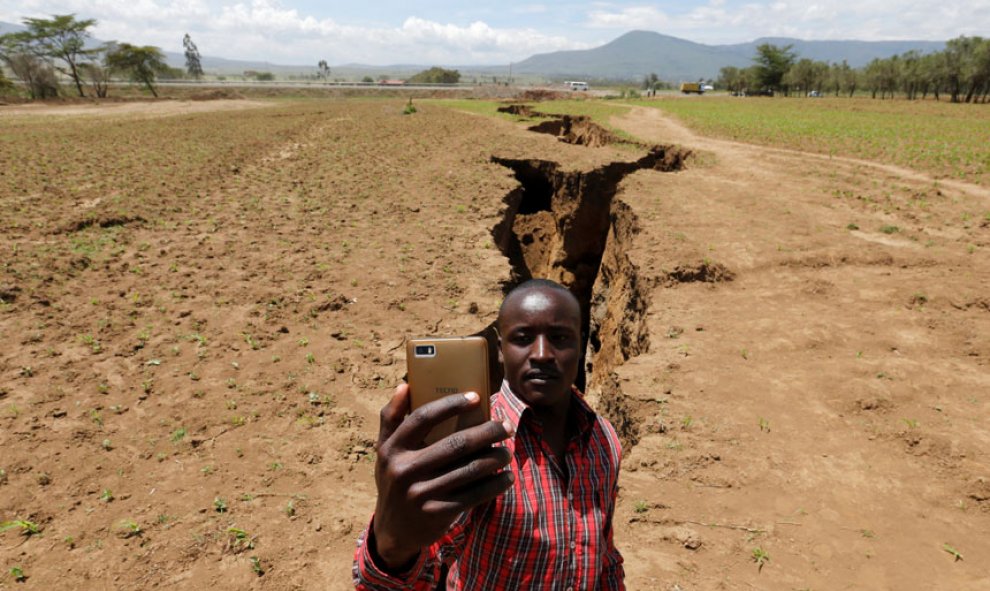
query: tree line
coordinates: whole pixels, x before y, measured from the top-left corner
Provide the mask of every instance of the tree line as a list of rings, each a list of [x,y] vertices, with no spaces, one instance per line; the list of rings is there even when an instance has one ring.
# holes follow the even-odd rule
[[[22,19],[26,30],[0,35],[0,60],[24,85],[32,99],[54,98],[62,94],[58,72],[69,79],[80,97],[85,97],[87,88],[92,96],[103,98],[108,95],[110,80],[121,75],[146,86],[153,96],[158,97],[154,84],[157,77],[176,77],[182,74],[167,65],[163,51],[155,46],[141,46],[113,41],[93,46],[90,29],[97,24],[95,19],[78,19],[74,14],[54,15],[50,19],[38,18]],[[198,49],[187,33],[183,40],[188,75],[198,79],[203,73]],[[0,67],[0,91],[14,89]]]
[[[733,93],[767,95],[781,93],[787,96],[793,93],[816,96],[829,94],[853,96],[857,91],[867,92],[874,98],[893,98],[898,95],[912,100],[931,96],[938,100],[945,96],[953,103],[987,103],[990,96],[990,39],[961,36],[947,42],[944,50],[928,54],[912,51],[886,58],[876,58],[862,68],[852,68],[847,62],[833,63],[801,58],[788,46],[765,44],[758,46],[753,66],[747,68],[725,67],[720,70],[718,85]]]

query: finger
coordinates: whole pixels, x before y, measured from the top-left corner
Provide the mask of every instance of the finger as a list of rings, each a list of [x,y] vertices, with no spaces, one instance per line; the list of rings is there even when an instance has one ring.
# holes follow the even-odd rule
[[[515,477],[511,471],[505,471],[476,482],[475,484],[438,499],[427,501],[423,506],[424,510],[431,513],[438,513],[457,514],[489,501],[501,494],[511,487]]]
[[[389,439],[402,422],[409,409],[409,386],[405,383],[401,383],[396,389],[388,403],[383,407],[380,413],[380,424],[378,444],[379,446]]]
[[[433,428],[448,419],[474,408],[480,401],[479,395],[473,391],[465,394],[453,394],[428,403],[418,408],[408,415],[394,431],[397,444],[406,449],[414,449],[418,447]]]
[[[513,433],[511,423],[492,420],[479,425],[456,432],[434,443],[421,451],[416,461],[419,468],[425,473],[444,471],[461,460],[510,437]]]
[[[442,472],[435,478],[431,480],[417,483],[410,487],[410,493],[416,497],[425,498],[438,498],[471,485],[477,481],[491,476],[508,465],[512,459],[509,450],[503,447],[486,449],[469,457],[450,469]]]

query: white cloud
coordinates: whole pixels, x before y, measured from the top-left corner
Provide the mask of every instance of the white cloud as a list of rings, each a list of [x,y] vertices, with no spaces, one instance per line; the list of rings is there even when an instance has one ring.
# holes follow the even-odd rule
[[[627,7],[612,13],[606,10],[594,10],[589,13],[587,25],[593,28],[628,29],[648,29],[657,30],[669,27],[671,23],[670,17],[662,11],[652,6]]]
[[[742,42],[765,36],[787,36],[805,39],[912,40],[943,40],[963,35],[986,35],[990,27],[990,0],[940,0],[935,5],[928,0],[845,0],[801,2],[794,0],[768,0],[760,2],[734,2],[723,0],[710,0],[706,3],[685,4],[681,9],[664,12],[652,5],[616,6],[612,4],[596,4],[587,12],[586,27],[621,31],[644,28],[700,42]]]
[[[433,63],[446,65],[495,64],[521,60],[535,53],[583,48],[589,45],[565,37],[546,34],[532,28],[494,28],[479,20],[464,26],[409,16],[398,27],[363,27],[346,25],[329,18],[320,19],[286,7],[276,0],[253,0],[249,2],[221,3],[204,0],[23,0],[17,14],[0,8],[0,19],[18,23],[23,16],[41,16],[57,13],[76,13],[82,18],[97,18],[98,24],[93,31],[96,37],[158,46],[169,51],[181,51],[181,38],[189,32],[204,55],[292,64],[309,64],[325,58],[332,64],[359,63],[384,65],[402,63]]]

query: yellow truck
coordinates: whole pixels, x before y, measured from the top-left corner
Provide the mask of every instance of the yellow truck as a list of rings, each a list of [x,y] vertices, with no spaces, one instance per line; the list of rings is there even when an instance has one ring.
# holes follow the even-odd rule
[[[694,93],[699,94],[703,94],[704,89],[701,83],[680,83],[680,91],[685,94],[689,94]]]

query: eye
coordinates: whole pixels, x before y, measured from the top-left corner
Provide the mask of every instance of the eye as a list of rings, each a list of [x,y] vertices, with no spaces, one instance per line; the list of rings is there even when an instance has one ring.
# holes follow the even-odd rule
[[[533,340],[531,335],[525,332],[514,332],[509,337],[509,341],[514,344],[520,345],[524,345],[529,343]]]

